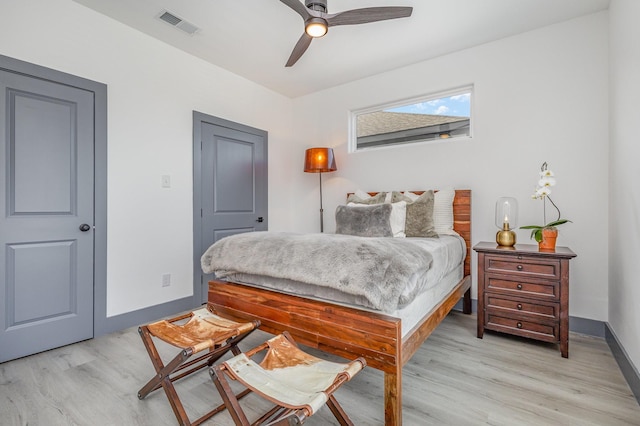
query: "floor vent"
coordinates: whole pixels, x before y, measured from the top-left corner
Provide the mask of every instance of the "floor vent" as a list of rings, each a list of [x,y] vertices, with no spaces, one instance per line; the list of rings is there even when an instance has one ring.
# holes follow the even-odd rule
[[[182,19],[171,12],[164,10],[157,16],[157,18],[186,33],[192,35],[198,31],[199,31],[199,28],[193,24]]]

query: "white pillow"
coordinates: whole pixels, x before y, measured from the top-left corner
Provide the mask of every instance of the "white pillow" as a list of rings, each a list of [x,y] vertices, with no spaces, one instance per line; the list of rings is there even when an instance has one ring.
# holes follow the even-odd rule
[[[411,201],[415,201],[421,196],[412,192],[406,191],[404,191],[403,194],[404,195],[411,199]]]
[[[406,237],[405,231],[406,217],[406,201],[400,201],[395,203],[391,203],[392,209],[390,220],[391,228],[395,238],[402,238]]]
[[[454,221],[453,212],[453,202],[455,195],[455,190],[452,188],[447,188],[434,193],[434,208],[433,212],[434,226],[435,231],[439,234],[450,235],[457,235],[453,228]]]
[[[362,200],[365,200],[372,197],[368,194],[368,193],[362,190],[359,189],[354,192],[354,194],[355,196]]]
[[[373,197],[370,194],[365,191],[359,189],[354,192],[355,196],[362,200],[367,200]],[[391,204],[392,194],[391,192],[387,192],[385,196],[384,203],[387,204]]]
[[[390,218],[390,223],[392,232],[394,237],[398,238],[402,238],[406,237],[405,231],[406,217],[406,202],[404,201],[394,203],[390,203],[392,207]],[[362,204],[352,203],[348,203],[347,206],[359,206]]]

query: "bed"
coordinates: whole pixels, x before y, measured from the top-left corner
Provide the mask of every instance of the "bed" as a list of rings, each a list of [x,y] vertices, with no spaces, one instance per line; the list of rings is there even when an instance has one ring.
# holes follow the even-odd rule
[[[400,318],[371,310],[313,298],[304,297],[246,284],[215,279],[209,282],[208,304],[218,313],[238,320],[257,319],[261,321],[261,329],[269,333],[277,334],[287,330],[302,344],[349,359],[353,359],[360,356],[366,359],[368,367],[378,369],[384,373],[384,409],[385,425],[402,425],[402,368],[442,320],[462,298],[463,313],[471,313],[470,277],[471,245],[471,190],[456,190],[453,202],[453,228],[464,241],[466,248],[462,276],[425,312],[421,314],[411,327],[403,329],[403,324]]]

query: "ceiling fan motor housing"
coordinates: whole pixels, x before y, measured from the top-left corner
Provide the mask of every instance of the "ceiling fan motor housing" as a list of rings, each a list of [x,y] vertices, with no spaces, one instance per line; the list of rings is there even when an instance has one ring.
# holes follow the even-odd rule
[[[327,13],[327,0],[306,0],[305,2],[305,6],[310,9],[316,11],[320,12]]]

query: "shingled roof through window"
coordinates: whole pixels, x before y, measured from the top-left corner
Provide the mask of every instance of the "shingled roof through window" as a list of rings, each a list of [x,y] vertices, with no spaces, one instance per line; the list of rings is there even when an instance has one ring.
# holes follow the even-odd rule
[[[397,132],[407,130],[441,125],[465,121],[469,121],[469,117],[464,117],[437,115],[375,111],[377,112],[359,115],[357,119],[357,137],[363,137]]]

